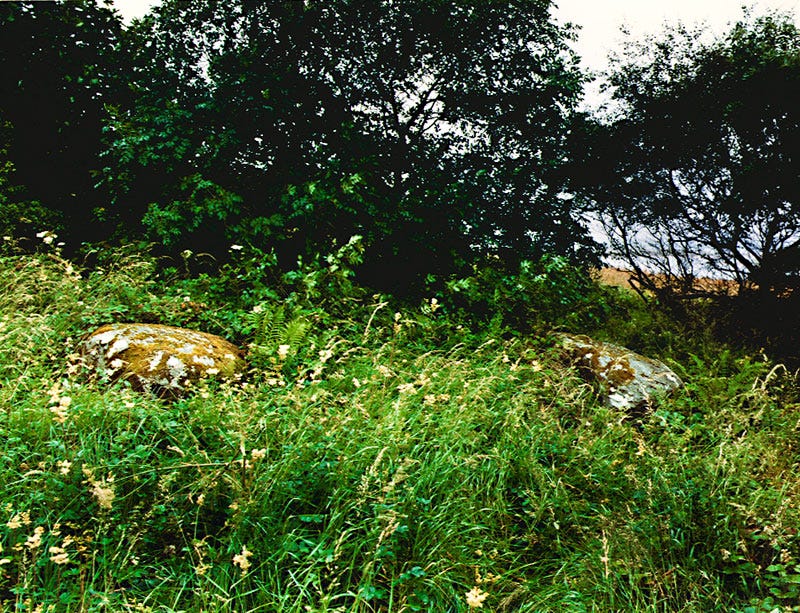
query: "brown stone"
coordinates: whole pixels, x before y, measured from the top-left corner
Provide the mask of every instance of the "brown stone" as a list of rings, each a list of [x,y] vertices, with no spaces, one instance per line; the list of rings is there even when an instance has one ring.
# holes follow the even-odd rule
[[[85,362],[92,370],[113,380],[120,379],[128,380],[134,389],[153,391],[162,395],[179,395],[184,392],[188,384],[204,378],[229,378],[243,371],[245,366],[242,351],[221,337],[197,331],[164,325],[131,323],[105,325],[94,331],[85,338],[82,345],[82,354]]]
[[[600,385],[607,405],[624,410],[633,410],[649,405],[656,396],[668,394],[683,386],[681,379],[668,367],[660,361],[641,355],[619,345],[596,341],[586,336],[562,334],[560,338],[571,362],[575,364],[586,377]]]

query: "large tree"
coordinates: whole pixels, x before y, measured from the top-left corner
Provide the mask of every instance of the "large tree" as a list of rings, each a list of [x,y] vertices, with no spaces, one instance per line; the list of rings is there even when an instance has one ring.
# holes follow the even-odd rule
[[[54,230],[39,224],[60,224],[74,242],[96,237],[93,210],[105,206],[104,195],[95,189],[100,168],[99,154],[103,149],[103,130],[107,104],[113,104],[122,93],[117,42],[122,25],[114,12],[92,0],[77,0],[70,2],[0,2],[0,136],[4,141],[0,146],[9,173],[5,180],[0,179],[3,228],[9,231],[27,223],[35,230]],[[18,198],[37,201],[44,207],[37,213],[29,205],[19,206]],[[17,193],[7,194],[7,185],[14,185]]]
[[[741,290],[755,287],[779,293],[797,284],[800,273],[800,33],[788,17],[773,15],[758,17],[748,15],[725,35],[711,39],[706,31],[676,27],[646,41],[632,42],[608,75],[617,109],[603,120],[591,122],[583,134],[582,195],[594,203],[612,240],[612,255],[622,259],[639,272],[639,281],[652,290],[664,280],[688,296],[708,291],[695,278],[711,275],[735,280]],[[659,277],[648,276],[648,272],[662,273]]]
[[[582,78],[567,44],[571,30],[552,22],[550,0],[517,0],[500,2],[406,1],[253,2],[201,0],[189,3],[166,0],[152,16],[128,31],[141,60],[134,81],[140,94],[135,105],[118,111],[115,128],[119,137],[109,152],[110,183],[116,186],[118,211],[132,218],[140,217],[165,240],[193,248],[210,235],[229,240],[251,240],[284,246],[290,255],[359,233],[365,235],[376,274],[387,283],[401,273],[444,272],[482,250],[521,260],[545,251],[571,252],[588,242],[560,197],[567,121],[580,93]]]

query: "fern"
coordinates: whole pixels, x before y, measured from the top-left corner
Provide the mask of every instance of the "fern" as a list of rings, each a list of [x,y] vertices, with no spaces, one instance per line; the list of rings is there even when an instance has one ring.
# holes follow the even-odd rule
[[[306,338],[310,328],[309,322],[303,316],[294,316],[286,311],[285,305],[273,306],[263,303],[248,314],[247,324],[253,331],[253,340],[250,346],[253,357],[260,358],[273,358],[277,357],[283,361],[289,356],[296,354],[298,349]]]
[[[248,322],[252,328],[254,333],[253,344],[260,346],[277,345],[282,335],[283,329],[286,322],[286,311],[283,305],[271,309],[266,303],[261,303],[248,314]]]

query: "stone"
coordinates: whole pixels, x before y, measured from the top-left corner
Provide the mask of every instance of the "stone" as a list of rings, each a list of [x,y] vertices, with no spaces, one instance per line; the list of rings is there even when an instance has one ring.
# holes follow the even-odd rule
[[[683,383],[679,376],[663,363],[658,360],[646,357],[621,346],[594,340],[587,336],[578,335],[561,334],[560,338],[569,358],[588,379],[599,384],[603,392],[605,401],[608,406],[627,411],[633,411],[650,406],[656,396],[667,395],[682,387]]]
[[[123,379],[129,381],[134,389],[152,391],[163,396],[178,396],[186,391],[187,385],[205,378],[230,378],[244,371],[245,365],[242,351],[233,344],[218,336],[189,329],[155,324],[128,323],[104,325],[85,337],[80,349],[85,364],[98,374],[107,376],[112,380]]]

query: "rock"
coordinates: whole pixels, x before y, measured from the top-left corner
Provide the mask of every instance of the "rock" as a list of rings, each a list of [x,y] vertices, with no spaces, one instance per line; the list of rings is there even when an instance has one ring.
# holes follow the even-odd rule
[[[221,337],[197,331],[164,325],[131,323],[105,325],[88,335],[83,341],[81,351],[85,363],[97,373],[106,375],[113,380],[124,379],[129,381],[134,389],[153,391],[162,395],[179,395],[185,391],[187,384],[208,377],[229,378],[244,370],[245,364],[242,353],[238,348]]]
[[[668,367],[660,361],[646,357],[614,344],[596,341],[586,336],[561,334],[562,346],[567,350],[570,359],[588,378],[600,384],[605,395],[606,404],[612,407],[628,411],[648,406],[656,395],[666,395],[683,386],[681,379]]]

